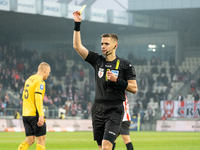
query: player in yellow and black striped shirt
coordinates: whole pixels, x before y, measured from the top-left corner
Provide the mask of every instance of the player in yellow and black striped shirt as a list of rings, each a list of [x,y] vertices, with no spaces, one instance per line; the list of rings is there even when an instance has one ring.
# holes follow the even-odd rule
[[[38,66],[38,70],[36,74],[31,76],[26,80],[22,97],[23,101],[23,109],[22,113],[26,136],[26,140],[21,143],[18,148],[18,150],[27,150],[29,146],[33,144],[35,140],[35,136],[36,137],[37,143],[36,150],[45,150],[45,145],[46,129],[46,125],[44,117],[43,106],[43,99],[45,92],[45,83],[46,82],[42,81],[47,79],[51,70],[51,69],[48,63],[43,62]]]

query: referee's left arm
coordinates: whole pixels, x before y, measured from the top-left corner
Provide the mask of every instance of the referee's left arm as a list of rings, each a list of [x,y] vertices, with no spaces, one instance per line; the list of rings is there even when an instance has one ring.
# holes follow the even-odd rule
[[[138,89],[136,80],[128,80],[127,83],[128,81],[128,85],[126,89],[126,90],[134,94],[136,93]]]

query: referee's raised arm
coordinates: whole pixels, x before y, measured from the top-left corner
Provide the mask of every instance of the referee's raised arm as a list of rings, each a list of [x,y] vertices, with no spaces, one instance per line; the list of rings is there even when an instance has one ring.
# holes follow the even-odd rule
[[[83,59],[87,59],[86,58],[88,55],[89,51],[82,45],[81,40],[80,30],[81,20],[81,13],[79,11],[75,11],[73,14],[74,19],[75,23],[74,29],[73,40],[73,47]]]

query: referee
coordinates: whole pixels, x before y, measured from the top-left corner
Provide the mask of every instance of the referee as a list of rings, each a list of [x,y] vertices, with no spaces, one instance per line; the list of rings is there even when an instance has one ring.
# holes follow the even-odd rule
[[[121,125],[124,112],[123,101],[125,101],[125,90],[135,94],[137,92],[137,88],[136,75],[133,66],[126,60],[119,58],[115,53],[116,49],[118,46],[118,38],[116,34],[112,34],[108,33],[102,35],[101,46],[102,52],[104,56],[98,54],[88,50],[82,45],[81,40],[80,31],[81,19],[81,15],[79,11],[75,11],[73,15],[75,23],[73,39],[73,44],[74,48],[83,59],[92,65],[95,71],[95,80],[96,84],[95,93],[95,101],[92,107],[92,118],[93,132],[94,140],[96,140],[100,150],[112,150],[113,144],[116,139],[119,130]]]
[[[23,118],[23,122],[25,129],[26,139],[19,145],[18,150],[27,150],[29,146],[33,144],[35,141],[35,136],[37,141],[36,150],[45,150],[45,146],[46,128],[46,123],[44,118],[43,105],[43,99],[45,92],[45,83],[46,82],[42,81],[47,79],[51,70],[51,69],[48,63],[43,62],[38,66],[38,70],[36,74],[31,76],[26,80],[22,97],[23,101],[23,109],[22,114]]]

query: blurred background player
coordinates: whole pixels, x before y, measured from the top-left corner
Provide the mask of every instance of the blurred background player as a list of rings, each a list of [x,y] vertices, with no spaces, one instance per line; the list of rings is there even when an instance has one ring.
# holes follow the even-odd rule
[[[15,109],[14,119],[20,119],[20,113],[16,110]]]
[[[59,118],[60,119],[64,119],[64,115],[62,111]]]
[[[48,63],[43,62],[38,66],[38,70],[36,74],[31,76],[26,80],[22,97],[23,101],[23,111],[22,109],[23,122],[25,129],[26,139],[19,145],[18,150],[27,150],[29,146],[33,144],[35,142],[35,138],[36,136],[37,143],[36,150],[45,150],[45,146],[46,128],[46,123],[44,118],[43,103],[43,99],[45,92],[45,83],[46,82],[42,81],[47,79],[51,70],[51,69]]]
[[[121,134],[123,140],[127,148],[127,150],[133,150],[134,148],[131,141],[129,129],[131,121],[131,117],[129,111],[129,102],[127,96],[126,97],[126,101],[123,102],[124,108],[124,116],[122,121],[122,125],[121,126],[119,135]],[[116,140],[113,145],[113,146],[112,150],[114,150],[116,145]]]

